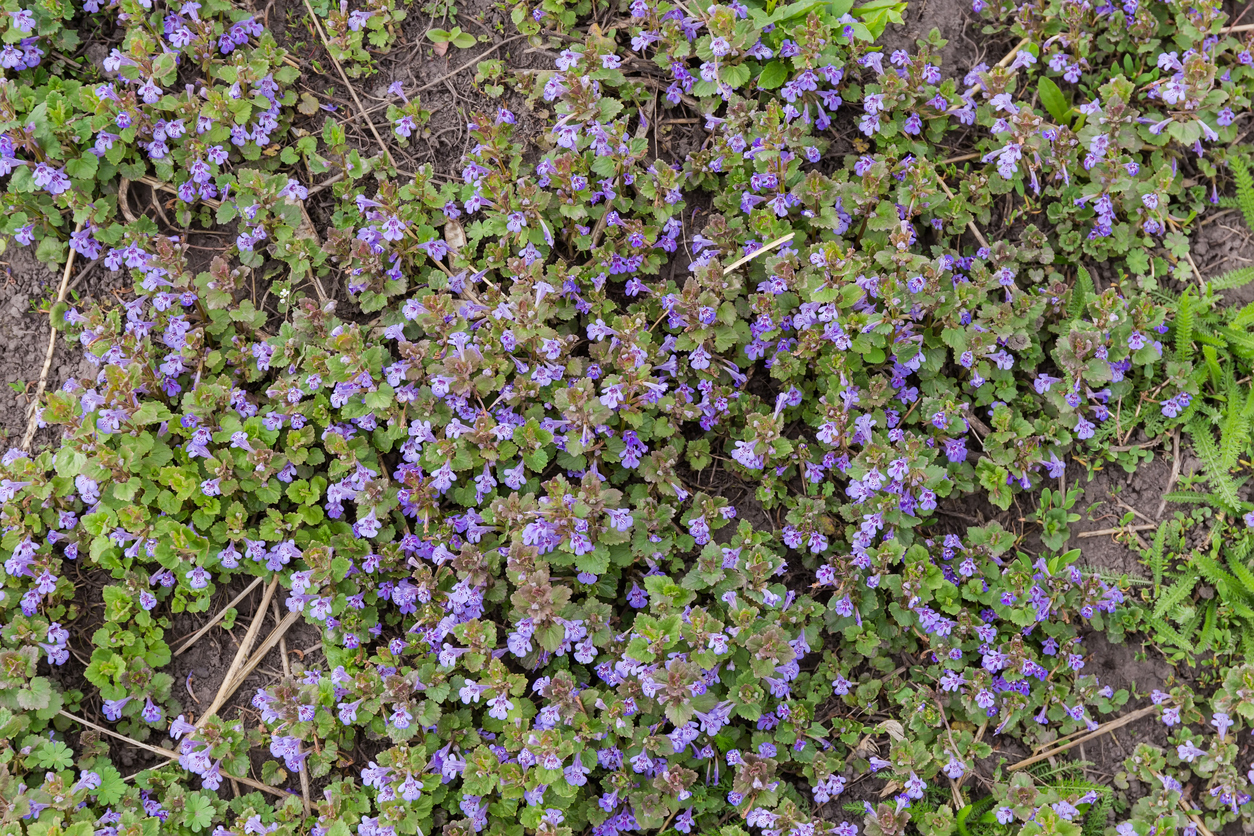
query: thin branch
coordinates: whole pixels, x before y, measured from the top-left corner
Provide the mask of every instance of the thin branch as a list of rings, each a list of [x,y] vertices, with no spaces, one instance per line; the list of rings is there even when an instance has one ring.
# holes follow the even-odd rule
[[[238,690],[256,667],[262,662],[264,658],[278,643],[281,638],[300,617],[302,613],[297,611],[288,614],[264,641],[250,660],[240,669],[231,685],[230,694]]]
[[[1009,65],[1017,54],[1026,46],[1031,43],[1031,37],[1025,37],[1008,52],[995,66],[995,68],[1004,68]],[[969,98],[979,91],[983,89],[983,81],[978,81],[967,89],[963,95],[964,99]],[[950,109],[947,113],[953,113],[962,108],[955,107]]]
[[[320,192],[343,180],[345,175],[341,172],[316,185],[308,189],[308,194],[311,196]]]
[[[517,41],[528,36],[522,34],[513,36],[493,45],[473,60],[444,75],[417,88],[414,93],[422,92],[440,84],[466,70],[476,65],[490,54],[510,43]]]
[[[224,617],[227,611],[233,608],[254,589],[260,584],[263,578],[258,576],[241,592],[206,623],[203,627],[198,630],[173,653],[176,658],[187,650]]]
[[[44,362],[31,405],[27,428],[21,446],[24,451],[29,451],[37,428],[40,413],[39,402],[46,387],[55,351],[57,329],[52,321],[52,317],[58,305],[62,303],[66,297],[69,278],[75,258],[76,252],[71,245],[56,298],[49,312],[50,335]],[[84,225],[80,221],[75,227],[75,234],[79,233]]]
[[[241,687],[253,670],[257,668],[266,656],[277,644],[290,627],[299,619],[301,612],[297,611],[288,614],[262,643],[250,659],[236,669],[233,662],[232,670],[224,680],[213,706],[196,724],[199,727],[230,698]],[[260,613],[253,623],[259,623],[261,619]]]
[[[987,249],[989,247],[988,243],[972,219],[967,224],[969,230],[983,247]],[[950,200],[954,200],[955,196],[944,181],[944,180],[938,177],[937,182]]]
[[[150,176],[145,175],[133,181],[142,183],[156,190],[164,191],[180,197],[176,187]],[[198,201],[212,208],[217,208],[222,205],[221,201],[215,199],[204,197],[199,197]]]
[[[269,604],[278,583],[277,573],[266,588],[259,606],[246,634],[223,680],[216,697],[204,714],[195,725],[200,728],[220,709],[235,689],[230,687],[233,679],[247,657],[264,621]]]
[[[1179,476],[1181,464],[1180,451],[1180,432],[1178,426],[1173,432],[1173,464],[1156,516],[1161,520],[1167,504],[1167,495],[1172,491]]]
[[[975,152],[944,159],[937,163],[937,165],[943,165],[952,164],[974,160],[979,158],[984,155],[978,152]]]
[[[300,766],[299,773],[305,815],[310,816],[312,809],[309,774],[306,767],[307,759],[302,759]],[[279,646],[284,677],[290,679],[291,675],[291,668],[288,656],[286,643],[284,638],[280,635]],[[271,603],[276,622],[280,623],[280,615],[277,601],[273,599]]]
[[[127,744],[173,761],[177,761],[180,756],[176,752],[144,743],[82,718],[60,709],[58,713],[65,718],[97,732],[114,738]],[[287,798],[287,793],[276,789],[246,777],[232,776],[224,772],[224,776],[254,788],[283,798]]]
[[[170,750],[144,743],[92,722],[83,718],[78,717],[64,710],[59,710],[59,714],[72,721],[98,732],[114,738],[135,747],[157,755],[173,759],[177,759],[180,755]]]
[[[1117,497],[1115,497],[1116,504],[1144,520],[1148,523],[1151,523],[1157,526],[1157,521],[1123,501]]]
[[[723,275],[727,275],[740,266],[750,261],[760,255],[773,249],[794,238],[796,232],[791,232],[773,241],[758,248],[729,265],[723,269]]]
[[[1179,806],[1197,827],[1204,836],[1214,836],[1213,832],[1209,829],[1199,817],[1186,805],[1182,795],[1178,800]]]
[[[1088,538],[1108,535],[1112,535],[1127,532],[1136,532],[1158,528],[1158,524],[1139,524],[1125,526],[1108,528],[1078,533],[1077,538]]]
[[[85,280],[100,263],[105,256],[99,256],[80,270],[69,285],[67,289],[67,296],[77,288],[81,282]]]
[[[1093,731],[1051,749],[1018,762],[1007,767],[1011,771],[1019,770],[1056,756],[1080,744],[1115,730],[1123,726],[1149,715],[1156,710],[1157,706],[1150,705],[1103,724]]]
[[[1114,446],[1105,448],[1106,451],[1115,453],[1126,452],[1154,447],[1161,443],[1161,438],[1137,444]]]
[[[379,134],[369,116],[365,114],[366,109],[338,60],[331,51],[328,39],[320,21],[309,0],[304,0],[304,4],[309,13],[316,31],[322,43],[359,110],[361,111],[367,126],[382,150],[389,165],[395,169],[396,164],[387,146]]]

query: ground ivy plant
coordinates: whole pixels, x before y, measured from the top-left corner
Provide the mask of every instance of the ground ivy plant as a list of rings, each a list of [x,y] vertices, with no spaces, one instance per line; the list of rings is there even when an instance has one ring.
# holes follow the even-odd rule
[[[1168,283],[1195,283],[1186,232],[1229,182],[1226,163],[1251,91],[1249,46],[1216,8],[1174,2],[977,4],[989,35],[1022,40],[998,66],[941,67],[939,34],[887,54],[875,41],[901,5],[622,2],[608,25],[585,26],[592,5],[548,1],[510,7],[518,32],[552,59],[539,73],[480,66],[494,109],[471,117],[469,151],[455,169],[406,172],[297,86],[303,67],[249,13],[224,2],[9,3],[0,116],[6,236],[54,265],[74,254],[135,281],[119,304],[61,303],[51,313],[90,369],[48,395],[38,417],[61,444],[0,457],[3,586],[0,664],[0,825],[15,833],[259,833],[595,836],[642,833],[790,836],[962,832],[974,796],[993,796],[980,827],[1075,833],[1109,807],[1118,836],[1246,822],[1250,779],[1234,741],[1254,718],[1247,665],[1203,695],[1182,684],[1151,695],[1172,747],[1138,746],[1109,792],[1006,771],[992,748],[1002,739],[1040,748],[1130,709],[1134,696],[1086,671],[1086,642],[1119,638],[1142,617],[1120,581],[1088,570],[1068,543],[1068,455],[1113,456],[1114,439],[1190,421],[1218,394],[1180,340]],[[247,714],[198,718],[168,671],[175,618],[207,612],[226,587],[249,576],[280,584],[282,605],[321,632],[321,650],[247,696]],[[404,9],[317,9],[335,58],[360,68]],[[135,742],[169,745],[171,763],[123,777],[105,740],[74,733],[84,714]],[[1040,508],[1041,546],[998,523],[968,525],[947,512],[973,499]],[[432,113],[400,82],[388,88],[389,143],[416,142]],[[103,30],[121,37],[98,67],[65,56]],[[202,264],[183,229],[224,232],[217,252]],[[658,137],[675,119],[701,138],[683,155]],[[279,789],[279,798],[227,791],[241,777]],[[849,812],[840,806],[864,778],[880,790]],[[85,571],[104,582],[96,603],[73,580]],[[71,653],[82,656],[82,683],[61,684]],[[144,188],[160,202],[151,216],[131,200]]]

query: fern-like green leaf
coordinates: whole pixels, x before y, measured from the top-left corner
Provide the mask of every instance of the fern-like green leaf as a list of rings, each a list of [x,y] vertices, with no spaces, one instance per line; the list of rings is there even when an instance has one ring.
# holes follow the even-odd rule
[[[1202,461],[1208,480],[1213,488],[1221,508],[1233,515],[1237,515],[1242,502],[1237,494],[1237,486],[1224,462],[1224,457],[1209,428],[1203,420],[1196,420],[1187,426],[1195,451]]]
[[[1248,566],[1247,559],[1250,549],[1251,539],[1248,535],[1230,549],[1227,555],[1227,565],[1233,577],[1240,585],[1240,594],[1245,601],[1254,602],[1254,573]],[[1244,617],[1254,619],[1254,617],[1240,612]]]
[[[1245,598],[1249,600],[1254,600],[1254,574],[1244,562],[1233,560],[1229,560],[1228,566],[1233,576],[1240,584]]]
[[[1196,570],[1190,567],[1185,570],[1174,583],[1160,594],[1153,613],[1153,621],[1164,621],[1168,613],[1192,593],[1199,575]]]
[[[1244,267],[1233,270],[1210,279],[1208,283],[1213,291],[1233,290],[1244,286],[1254,280],[1254,267]]]
[[[1175,320],[1175,349],[1178,357],[1183,360],[1191,359],[1193,352],[1193,338],[1194,316],[1191,292],[1187,291],[1180,297]]]
[[[1192,559],[1193,563],[1204,578],[1215,587],[1220,596],[1225,598],[1233,596],[1240,587],[1240,581],[1228,572],[1210,555],[1195,551]]]
[[[1195,320],[1192,335],[1192,341],[1210,347],[1217,349],[1226,347],[1227,342],[1223,337],[1217,336],[1209,331]]]
[[[1233,352],[1243,359],[1249,360],[1254,358],[1254,337],[1240,329],[1225,326],[1217,329],[1219,334],[1224,338]]]
[[[1201,493],[1186,491],[1174,491],[1166,494],[1165,497],[1168,502],[1188,504],[1211,505],[1216,505],[1220,503],[1220,499],[1216,494],[1210,493]]]
[[[1229,326],[1238,330],[1243,329],[1254,323],[1254,301],[1235,312],[1230,314]],[[1246,268],[1253,272],[1254,268]]]
[[[1229,161],[1236,187],[1236,202],[1242,213],[1249,228],[1254,229],[1254,177],[1246,160],[1239,156],[1233,156]]]
[[[1164,621],[1155,624],[1158,637],[1179,648],[1186,649],[1191,647],[1192,643],[1190,638],[1196,626],[1196,619],[1185,629],[1177,630]]]
[[[1219,363],[1217,347],[1210,344],[1203,344],[1202,350],[1206,368],[1212,385],[1216,391],[1221,391],[1223,387],[1223,373]],[[1206,343],[1199,329],[1195,329],[1194,339]]]
[[[1245,450],[1250,438],[1250,390],[1243,391],[1230,376],[1227,389],[1227,407],[1221,435],[1221,463],[1224,471],[1228,472],[1235,468],[1241,455]]]
[[[1085,817],[1081,836],[1099,836],[1104,833],[1112,806],[1113,792],[1107,787],[1103,787],[1097,801],[1093,803]]]
[[[1212,600],[1206,610],[1205,619],[1201,632],[1199,635],[1196,647],[1196,653],[1203,653],[1210,649],[1210,647],[1215,638],[1217,622],[1218,601]]]
[[[1224,601],[1233,612],[1242,619],[1254,619],[1254,608],[1252,608],[1240,598],[1235,596],[1224,598]]]

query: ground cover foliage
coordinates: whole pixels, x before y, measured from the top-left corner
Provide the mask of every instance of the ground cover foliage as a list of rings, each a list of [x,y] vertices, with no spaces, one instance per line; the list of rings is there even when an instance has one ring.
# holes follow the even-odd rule
[[[64,434],[50,450],[12,449],[0,459],[4,574],[0,641],[0,828],[27,834],[273,833],[612,836],[622,833],[811,834],[1209,832],[1251,823],[1247,732],[1254,720],[1254,574],[1250,567],[1251,310],[1224,304],[1254,273],[1202,277],[1189,254],[1188,230],[1221,203],[1254,217],[1254,187],[1240,129],[1254,83],[1249,31],[1212,6],[1187,2],[976,2],[985,35],[1009,45],[997,65],[941,69],[939,35],[888,53],[875,42],[903,7],[882,0],[710,5],[633,0],[610,10],[552,0],[510,7],[517,34],[552,50],[548,69],[514,74],[496,60],[480,65],[479,81],[500,106],[471,120],[473,142],[456,178],[397,170],[388,148],[420,139],[431,115],[402,83],[389,88],[388,133],[365,145],[349,140],[350,113],[325,113],[320,134],[293,126],[320,104],[296,85],[303,68],[249,12],[225,2],[5,3],[0,106],[5,236],[58,268],[74,257],[135,278],[121,303],[57,301],[50,314],[93,369],[46,396],[37,420]],[[185,705],[169,672],[175,617],[209,611],[219,589],[251,576],[265,592],[244,644],[255,641],[271,597],[321,633],[321,647],[250,696],[251,713]],[[1193,441],[1204,468],[1181,478],[1171,516],[1144,545],[1148,580],[1109,577],[1084,567],[1068,544],[1079,468],[1068,457],[1136,468],[1149,441],[1177,430]],[[1134,635],[1210,657],[1208,673],[1146,696],[1111,687],[1086,668],[1086,643]],[[389,1],[356,9],[309,6],[345,76],[369,76],[371,51],[389,48],[407,9]],[[1114,776],[1023,759],[1137,710],[1166,729],[1161,742],[1140,741]],[[1030,530],[955,524],[944,508],[978,501],[1005,510],[1024,500]],[[657,123],[695,118],[703,141],[675,159],[659,153]],[[125,183],[166,190],[172,214],[133,215]],[[212,262],[193,268],[186,228],[230,232]],[[119,749],[166,744],[170,762],[124,776]],[[66,56],[104,31],[118,44],[96,67]],[[333,225],[318,230],[305,209],[312,188],[334,197]],[[108,579],[94,601],[72,578],[89,569]],[[61,676],[76,647],[90,647],[79,681]],[[466,45],[460,26],[431,38],[445,49]],[[517,134],[523,112],[544,122],[539,138]],[[71,644],[94,605],[104,622]]]

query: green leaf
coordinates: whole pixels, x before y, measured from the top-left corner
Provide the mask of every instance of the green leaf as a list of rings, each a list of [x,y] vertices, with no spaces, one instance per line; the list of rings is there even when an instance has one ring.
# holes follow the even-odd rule
[[[93,769],[101,778],[101,784],[95,792],[96,798],[101,804],[112,805],[120,801],[126,791],[126,785],[120,772],[108,762],[103,763],[97,762]]]
[[[86,455],[69,447],[62,447],[57,453],[55,460],[55,468],[58,475],[68,478],[73,478],[80,474],[87,461]]]
[[[1038,84],[1038,93],[1042,103],[1051,116],[1061,125],[1069,125],[1071,108],[1063,92],[1053,80],[1047,77],[1040,77]]]
[[[524,453],[522,456],[523,460],[529,469],[537,473],[543,470],[549,462],[549,455],[545,448],[541,448],[529,453]]]
[[[821,6],[821,0],[799,0],[784,6],[778,6],[768,20],[777,24],[806,17],[813,10]]]
[[[97,157],[94,154],[88,153],[74,160],[70,160],[66,165],[66,172],[71,178],[78,179],[93,179],[97,173],[99,162]]]
[[[186,800],[186,806],[184,814],[186,822],[193,832],[199,832],[208,828],[213,822],[215,811],[214,803],[209,797],[201,793],[197,792],[191,794]]]
[[[598,575],[604,574],[609,569],[609,550],[602,546],[590,552],[576,557],[574,562],[577,569],[582,572],[588,572]]]
[[[762,71],[758,79],[758,87],[762,89],[767,90],[778,88],[787,80],[788,74],[788,70],[782,61],[776,60],[767,64]]]
[[[724,67],[721,73],[721,77],[723,81],[735,88],[741,87],[747,83],[751,76],[751,70],[745,65],[742,64],[738,65],[729,65]]]
[[[297,108],[300,113],[306,116],[312,116],[316,114],[320,107],[318,100],[311,94],[305,92],[301,94]]]
[[[172,415],[165,406],[155,400],[145,400],[131,417],[131,421],[138,425],[145,425],[168,420]]]
[[[538,629],[535,634],[537,641],[543,649],[549,652],[555,651],[561,644],[564,639],[564,629],[559,625],[552,623]]]
[[[51,703],[53,695],[52,683],[48,679],[41,677],[36,677],[30,680],[28,688],[23,688],[17,692],[17,702],[20,707],[27,710],[33,710],[44,709]]]
[[[51,769],[58,770],[67,769],[73,765],[74,756],[72,750],[64,743],[60,741],[44,740],[32,753],[33,761],[42,769]]]

